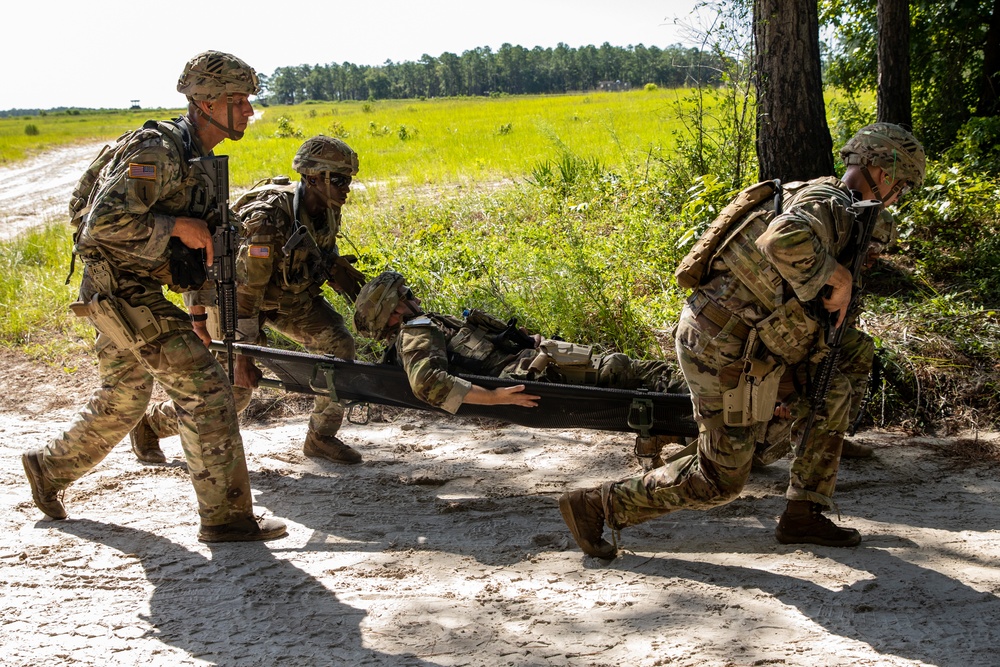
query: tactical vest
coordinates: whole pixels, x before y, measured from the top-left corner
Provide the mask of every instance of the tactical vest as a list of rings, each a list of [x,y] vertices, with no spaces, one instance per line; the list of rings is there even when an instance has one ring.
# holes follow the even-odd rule
[[[756,331],[758,339],[785,364],[791,365],[801,361],[818,340],[820,327],[816,319],[793,294],[786,293],[784,279],[755,243],[775,217],[775,208],[771,201],[766,200],[751,208],[739,219],[732,220],[732,225],[714,251],[701,282],[706,283],[721,272],[730,271],[753,297],[754,301],[764,315],[754,321],[748,321]],[[842,200],[846,205],[850,203],[851,195],[844,185],[835,177],[824,177],[805,182],[799,181],[782,185],[781,192],[785,210],[790,209],[806,199],[820,201],[834,199]],[[837,229],[832,232],[839,237],[844,237],[850,231]]]
[[[482,311],[472,309],[465,319],[436,313],[426,313],[407,322],[402,326],[433,326],[442,332],[446,340],[449,368],[451,372],[494,377],[517,356],[524,348],[500,337],[508,327],[504,322]],[[398,361],[398,338],[397,345],[391,346],[397,359],[388,358],[383,361]]]
[[[265,306],[278,304],[280,310],[294,309],[299,301],[319,295],[321,286],[328,278],[328,268],[336,251],[336,235],[339,230],[339,217],[335,222],[320,229],[306,228],[316,243],[314,248],[307,242],[295,248],[278,247],[274,244],[281,238],[259,238],[249,232],[248,225],[255,217],[263,216],[269,219],[272,226],[276,227],[287,241],[302,224],[299,220],[295,205],[295,196],[300,184],[291,182],[287,175],[261,180],[235,201],[234,210],[247,241],[270,244],[274,259],[277,263],[278,284],[269,286],[265,298]],[[242,251],[237,261],[238,275],[246,276],[248,259]],[[301,295],[301,299],[294,299],[283,306],[290,295]]]

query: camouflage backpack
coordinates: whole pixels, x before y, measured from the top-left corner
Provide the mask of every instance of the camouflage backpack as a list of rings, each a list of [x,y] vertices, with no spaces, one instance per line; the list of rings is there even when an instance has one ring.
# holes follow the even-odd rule
[[[141,128],[124,133],[113,143],[105,145],[83,173],[72,191],[68,209],[73,233],[74,250],[71,260],[70,272],[66,279],[67,285],[74,272],[76,254],[75,247],[82,226],[93,205],[92,200],[102,173],[108,165],[116,164],[131,144],[137,140],[153,139],[162,136],[170,137],[180,153],[184,157],[182,169],[185,173],[189,165],[188,160],[193,155],[190,134],[175,121],[165,121],[147,120]]]

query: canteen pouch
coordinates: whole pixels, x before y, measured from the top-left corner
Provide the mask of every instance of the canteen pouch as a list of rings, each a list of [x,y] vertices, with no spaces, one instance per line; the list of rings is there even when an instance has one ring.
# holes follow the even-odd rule
[[[815,345],[819,329],[819,323],[806,313],[800,301],[791,299],[774,310],[771,314],[756,325],[757,337],[772,354],[776,356],[786,365],[793,365],[802,360]]]
[[[163,332],[149,308],[145,306],[132,306],[117,298],[96,293],[90,302],[74,302],[70,306],[76,316],[88,318],[99,332],[109,338],[111,342],[121,349],[134,351],[156,339]]]

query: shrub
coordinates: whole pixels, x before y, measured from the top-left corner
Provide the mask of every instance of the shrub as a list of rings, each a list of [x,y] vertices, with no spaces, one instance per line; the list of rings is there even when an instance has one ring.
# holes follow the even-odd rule
[[[39,131],[36,125],[32,124],[27,124],[24,130],[25,134],[29,136],[35,136],[39,135]]]

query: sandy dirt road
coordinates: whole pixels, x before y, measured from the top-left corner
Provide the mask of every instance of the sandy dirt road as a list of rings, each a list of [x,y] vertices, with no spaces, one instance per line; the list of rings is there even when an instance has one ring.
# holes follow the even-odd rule
[[[629,436],[595,431],[548,431],[404,411],[343,429],[344,440],[364,453],[364,464],[349,467],[307,459],[300,453],[307,422],[300,406],[283,417],[245,425],[244,433],[257,507],[289,522],[289,537],[265,544],[199,544],[194,499],[176,438],[163,442],[171,461],[163,466],[141,465],[124,443],[66,493],[69,520],[49,522],[32,504],[19,459],[22,450],[42,446],[63,428],[97,382],[88,359],[72,373],[39,365],[14,352],[0,353],[0,482],[0,665],[502,665],[633,666],[996,665],[1000,634],[1000,488],[997,463],[974,463],[951,454],[969,443],[868,432],[863,439],[877,447],[874,460],[844,462],[838,494],[843,522],[862,531],[865,541],[855,549],[783,546],[772,538],[787,478],[786,461],[755,474],[739,499],[711,512],[680,512],[623,532],[621,557],[609,563],[585,557],[574,546],[557,512],[556,497],[565,490],[637,473]],[[984,452],[999,446],[995,437],[977,445]]]

